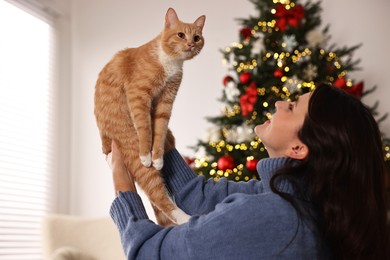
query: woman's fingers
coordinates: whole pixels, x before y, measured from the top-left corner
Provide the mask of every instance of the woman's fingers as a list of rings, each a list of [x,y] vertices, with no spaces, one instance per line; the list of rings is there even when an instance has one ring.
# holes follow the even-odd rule
[[[126,192],[124,191],[132,191],[136,192],[136,188],[132,177],[129,173],[127,169],[123,160],[123,158],[119,148],[116,142],[112,140],[112,151],[111,153],[107,155],[107,162],[111,161],[111,166],[113,177],[114,186],[116,195],[118,191]]]

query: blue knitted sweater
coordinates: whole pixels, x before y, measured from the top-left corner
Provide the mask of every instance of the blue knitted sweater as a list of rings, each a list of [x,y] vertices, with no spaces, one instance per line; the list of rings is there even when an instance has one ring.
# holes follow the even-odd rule
[[[256,165],[262,181],[253,180],[246,182],[234,182],[223,179],[215,182],[196,175],[175,149],[165,154],[164,161],[163,175],[169,192],[179,207],[192,216],[188,223],[174,227],[162,227],[149,220],[140,197],[135,192],[128,192],[120,193],[111,206],[110,214],[118,228],[125,253],[128,259],[146,259],[150,260],[161,259],[173,260],[177,259],[184,260],[195,259],[200,260],[213,259],[233,260],[270,259],[328,259],[329,253],[314,219],[298,218],[296,211],[291,204],[270,190],[269,181],[275,171],[286,163],[290,159],[284,158],[263,159]],[[286,181],[281,181],[278,186],[279,190],[295,195],[291,184]]]

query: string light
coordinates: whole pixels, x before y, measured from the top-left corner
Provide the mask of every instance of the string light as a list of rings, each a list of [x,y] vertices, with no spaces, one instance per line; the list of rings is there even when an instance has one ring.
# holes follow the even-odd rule
[[[252,149],[257,149],[257,148],[261,142],[257,141],[253,141],[249,144],[254,148]]]
[[[246,161],[250,161],[254,159],[254,156],[248,156],[246,159]]]
[[[255,120],[257,116],[257,112],[255,111],[253,111],[251,118],[253,120]],[[250,124],[253,122],[249,122]]]
[[[230,109],[228,106],[224,108],[223,112],[226,117],[230,118],[235,116],[241,113],[240,105],[236,104]]]
[[[311,89],[309,90],[314,90],[316,86],[314,82],[310,81],[312,82],[303,82],[301,86],[299,87],[303,87]]]
[[[294,4],[292,3],[290,4],[290,0],[273,0],[273,1],[275,4],[280,3],[285,5],[289,5]]]
[[[263,86],[263,88],[258,88],[257,90],[259,95],[264,96],[266,92],[266,90]]]
[[[239,73],[243,71],[252,70],[258,65],[256,60],[254,58],[252,61],[248,62],[243,62],[239,63],[239,66],[237,67],[238,62],[236,62],[235,61],[234,66],[238,68],[236,69]]]
[[[347,73],[345,70],[343,71],[338,75],[341,77],[345,77]]]
[[[194,162],[196,168],[208,167],[208,162],[207,157],[203,158],[196,158]]]

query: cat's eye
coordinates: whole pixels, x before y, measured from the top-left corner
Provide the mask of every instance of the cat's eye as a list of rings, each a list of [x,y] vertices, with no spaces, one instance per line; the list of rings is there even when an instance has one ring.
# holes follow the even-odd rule
[[[179,35],[177,36],[183,39],[185,38],[185,34],[182,32],[180,32],[176,35]]]
[[[196,42],[197,42],[201,40],[201,37],[197,35],[195,35],[193,39],[195,43]]]

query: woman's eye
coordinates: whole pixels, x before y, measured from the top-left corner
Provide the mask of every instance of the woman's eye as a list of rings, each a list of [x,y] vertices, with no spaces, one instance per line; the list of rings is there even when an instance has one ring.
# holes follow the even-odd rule
[[[178,34],[178,38],[179,37],[183,39],[185,38],[185,34],[181,32],[179,32]]]
[[[291,110],[293,110],[294,104],[293,103],[289,103],[288,109]]]
[[[196,42],[200,41],[201,38],[199,37],[201,36],[195,35],[193,39],[195,43]]]

